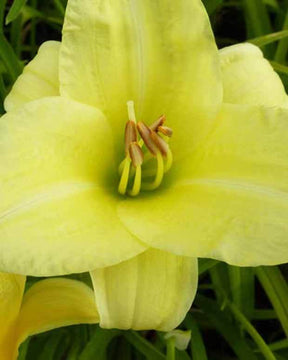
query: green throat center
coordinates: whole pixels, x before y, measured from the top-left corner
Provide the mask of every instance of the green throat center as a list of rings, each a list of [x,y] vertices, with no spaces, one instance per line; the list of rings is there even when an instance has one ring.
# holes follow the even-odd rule
[[[125,128],[125,152],[126,156],[119,166],[120,181],[118,188],[119,193],[123,195],[127,194],[131,196],[137,196],[141,190],[148,191],[154,190],[158,188],[162,182],[165,173],[169,171],[172,165],[173,160],[172,153],[168,144],[169,140],[172,135],[172,130],[168,127],[164,126],[165,119],[164,115],[160,116],[152,125],[148,126],[143,122],[137,122],[136,119],[133,101],[128,101],[127,105],[128,109],[128,121]]]

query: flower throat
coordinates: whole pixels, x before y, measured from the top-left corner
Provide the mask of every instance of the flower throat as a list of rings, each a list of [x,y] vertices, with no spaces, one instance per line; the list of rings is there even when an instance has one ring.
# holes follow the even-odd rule
[[[164,126],[165,116],[162,116],[149,126],[142,122],[137,122],[136,119],[133,100],[127,102],[128,112],[128,121],[125,128],[125,159],[120,163],[119,168],[120,180],[118,188],[119,193],[123,195],[127,194],[131,196],[137,196],[141,190],[148,191],[154,190],[158,188],[162,182],[165,173],[171,168],[173,159],[171,151],[168,144],[169,139],[172,135],[172,130],[168,127]]]

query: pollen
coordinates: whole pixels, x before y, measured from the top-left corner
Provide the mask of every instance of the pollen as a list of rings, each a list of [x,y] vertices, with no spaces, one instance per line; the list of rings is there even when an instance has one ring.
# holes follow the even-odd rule
[[[128,115],[128,120],[126,124],[124,140],[125,146],[125,157],[119,166],[120,179],[118,189],[119,193],[123,195],[137,196],[141,190],[146,191],[156,190],[161,184],[165,174],[170,170],[173,160],[172,154],[168,142],[173,133],[172,129],[164,125],[166,119],[163,114],[149,126],[142,122],[137,122],[133,101],[127,101]]]

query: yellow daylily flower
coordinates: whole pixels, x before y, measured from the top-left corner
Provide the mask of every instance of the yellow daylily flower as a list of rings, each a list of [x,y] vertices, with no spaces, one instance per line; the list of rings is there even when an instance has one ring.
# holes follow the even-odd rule
[[[197,257],[211,257],[237,265],[275,264],[287,261],[287,164],[287,98],[282,83],[258,48],[248,43],[217,51],[207,15],[200,0],[159,0],[137,1],[69,0],[65,20],[62,43],[48,42],[41,47],[39,54],[24,71],[4,103],[8,112],[0,121],[0,158],[5,167],[2,171],[0,218],[0,270],[35,275],[51,275],[85,271],[91,271],[101,327],[172,330],[181,322],[193,300],[197,284]],[[54,85],[47,90],[43,66],[49,75],[48,83]],[[29,81],[29,73],[41,75]],[[261,83],[265,77],[268,86]],[[168,119],[163,123],[162,113]],[[168,136],[174,133],[168,145]],[[21,253],[21,264],[17,261]]]
[[[86,285],[78,281],[67,279],[57,278],[40,281],[33,285],[23,297],[26,277],[22,276],[4,273],[0,273],[0,318],[1,322],[0,333],[0,358],[4,360],[13,360],[17,359],[19,345],[29,336],[43,332],[63,326],[85,323],[97,323],[99,319],[94,300],[93,291]]]
[[[248,43],[242,43],[224,48],[219,51],[223,83],[223,103],[229,103],[247,105],[279,106],[288,108],[288,98],[283,85],[279,76],[273,69],[269,62],[263,56],[263,54],[258,47]]]

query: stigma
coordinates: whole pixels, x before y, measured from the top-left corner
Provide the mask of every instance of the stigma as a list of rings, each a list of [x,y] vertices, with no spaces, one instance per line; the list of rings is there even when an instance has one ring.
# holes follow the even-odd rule
[[[119,166],[119,171],[120,179],[118,188],[118,192],[123,195],[137,196],[142,191],[151,191],[157,189],[161,184],[165,174],[169,171],[172,165],[173,159],[172,153],[169,146],[169,140],[173,133],[172,129],[164,125],[166,119],[164,115],[160,116],[155,122],[148,126],[143,122],[137,122],[133,101],[127,101],[128,115],[128,120],[125,129],[125,157]]]

